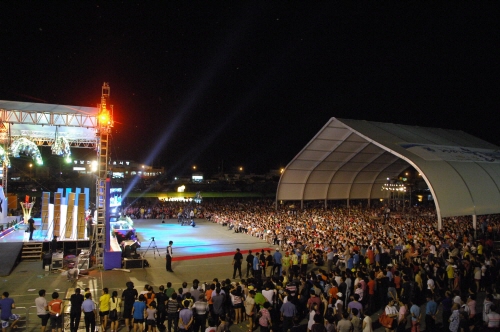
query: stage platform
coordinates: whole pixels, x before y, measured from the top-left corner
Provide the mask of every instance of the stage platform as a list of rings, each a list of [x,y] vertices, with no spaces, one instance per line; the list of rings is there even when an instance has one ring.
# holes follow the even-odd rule
[[[257,238],[241,234],[237,234],[227,228],[203,219],[196,219],[196,227],[183,226],[174,219],[167,219],[164,224],[161,219],[133,219],[134,227],[141,246],[137,251],[142,257],[153,259],[157,257],[165,257],[168,241],[174,241],[173,252],[173,261],[188,260],[233,255],[236,248],[243,250],[259,250],[268,248],[268,244]],[[65,254],[75,254],[80,248],[89,248],[90,244],[88,240],[66,240],[58,241],[58,249],[63,249]],[[0,239],[0,243],[22,243],[25,235],[24,229],[17,229]],[[49,251],[51,239],[45,238],[40,228],[39,220],[34,220],[37,228],[34,232],[32,242],[43,242],[43,251]]]

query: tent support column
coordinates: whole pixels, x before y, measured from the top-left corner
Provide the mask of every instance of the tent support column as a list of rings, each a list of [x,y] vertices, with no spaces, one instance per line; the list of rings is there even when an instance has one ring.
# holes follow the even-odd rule
[[[472,215],[473,225],[474,232],[474,236],[475,240],[477,238],[476,234],[477,226],[477,215],[473,214],[475,215]]]
[[[304,202],[305,201],[301,200],[301,210],[303,210],[304,206]]]
[[[350,208],[350,200],[351,199],[347,198],[347,208]]]
[[[442,229],[442,218],[440,213],[438,213],[438,230],[441,231]]]

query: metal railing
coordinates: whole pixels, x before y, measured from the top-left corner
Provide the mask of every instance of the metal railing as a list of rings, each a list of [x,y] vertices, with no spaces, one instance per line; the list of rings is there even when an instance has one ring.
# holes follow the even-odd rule
[[[19,330],[25,330],[27,329],[28,321],[28,312],[29,308],[23,307],[17,307],[13,309],[12,308],[12,313],[20,316],[18,321],[16,325],[17,325]],[[9,322],[9,327],[12,323]]]

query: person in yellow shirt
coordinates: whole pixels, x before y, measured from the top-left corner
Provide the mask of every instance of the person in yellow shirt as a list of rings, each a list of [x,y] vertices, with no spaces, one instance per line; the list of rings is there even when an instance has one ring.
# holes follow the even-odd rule
[[[301,259],[301,272],[305,274],[307,274],[308,265],[309,257],[306,251],[305,250],[302,252]]]
[[[480,241],[479,243],[478,241],[477,250],[478,255],[483,255],[483,246]]]
[[[109,314],[110,308],[110,297],[108,288],[103,288],[103,293],[99,299],[99,314],[101,321],[102,331],[106,331],[107,322]]]
[[[292,278],[294,273],[298,273],[299,271],[299,260],[298,256],[294,251],[292,255],[291,254],[292,270],[293,274],[291,274]]]
[[[287,273],[285,272],[283,273],[282,271],[283,281],[283,285],[286,285],[287,284],[289,280],[288,279]]]
[[[283,272],[287,273],[290,267],[291,259],[288,252],[286,252],[284,257],[282,257],[282,272]]]
[[[448,277],[448,289],[453,289],[453,284],[455,277],[455,270],[453,267],[453,263],[454,263],[453,259],[448,259],[448,265],[446,268],[446,274]]]

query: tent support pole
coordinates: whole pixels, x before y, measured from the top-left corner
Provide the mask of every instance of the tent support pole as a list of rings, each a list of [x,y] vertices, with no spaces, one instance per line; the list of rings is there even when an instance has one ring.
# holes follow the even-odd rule
[[[475,240],[477,238],[476,234],[477,226],[477,215],[473,214],[475,215],[472,215],[473,225],[474,232],[474,236]]]

